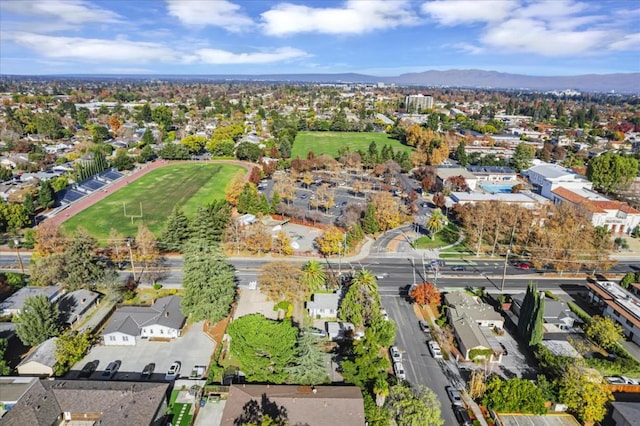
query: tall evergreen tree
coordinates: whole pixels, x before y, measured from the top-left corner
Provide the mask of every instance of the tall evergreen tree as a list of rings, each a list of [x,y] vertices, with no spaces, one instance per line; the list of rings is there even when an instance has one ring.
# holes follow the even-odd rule
[[[379,231],[377,221],[375,215],[375,207],[372,203],[368,203],[362,223],[362,230],[367,234],[373,234]]]
[[[455,154],[456,159],[461,166],[464,167],[468,164],[468,157],[466,151],[466,145],[464,141],[461,141],[456,149]]]
[[[288,375],[286,382],[294,384],[305,385],[315,385],[329,382],[326,370],[325,361],[321,349],[320,351],[318,338],[309,332],[304,332],[298,337],[293,364],[284,369]]]
[[[167,219],[166,226],[159,239],[159,243],[162,250],[170,252],[181,252],[183,243],[190,237],[190,227],[189,220],[179,206],[175,206]]]
[[[50,303],[48,299],[45,295],[37,295],[26,299],[20,314],[17,318],[16,334],[25,346],[35,346],[43,342],[51,337],[57,336],[59,332],[59,327],[58,323],[59,315],[58,305],[55,303]]]
[[[65,249],[65,267],[66,277],[64,280],[68,290],[74,290],[92,285],[103,277],[105,272],[105,265],[97,261],[93,255],[94,252],[97,247],[97,242],[94,238],[90,236],[86,230],[80,228],[76,233]]]
[[[214,323],[225,317],[228,313],[235,296],[235,275],[232,267],[219,247],[202,240],[191,240],[184,244],[183,284],[184,292],[182,303],[183,312],[193,321],[198,321],[206,319]]]
[[[55,193],[50,181],[48,180],[44,180],[40,182],[38,194],[38,203],[42,208],[46,209],[52,207],[55,203],[56,199],[55,198]]]
[[[545,298],[545,294],[540,292],[536,294],[536,303],[534,315],[532,316],[533,322],[529,339],[529,346],[534,346],[538,344],[542,341],[544,333],[544,327],[543,329],[544,320]]]

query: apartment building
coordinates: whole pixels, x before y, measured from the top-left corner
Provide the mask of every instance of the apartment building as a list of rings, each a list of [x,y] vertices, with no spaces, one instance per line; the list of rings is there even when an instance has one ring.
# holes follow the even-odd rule
[[[429,95],[418,94],[416,95],[410,95],[406,96],[405,101],[407,112],[416,113],[426,109],[430,109],[434,107],[434,101],[433,97]]]
[[[588,284],[589,290],[589,300],[601,310],[603,316],[611,318],[623,327],[625,335],[636,344],[640,344],[640,299],[614,282],[606,281],[597,281]]]

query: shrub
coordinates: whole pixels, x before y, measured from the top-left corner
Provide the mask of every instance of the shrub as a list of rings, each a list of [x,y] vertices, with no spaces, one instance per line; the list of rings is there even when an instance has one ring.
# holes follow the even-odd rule
[[[156,283],[153,285],[153,289],[156,290],[160,290],[162,287],[162,285],[158,283]]]
[[[588,324],[591,320],[591,316],[589,315],[583,310],[574,303],[572,302],[567,302],[568,307],[586,324]]]

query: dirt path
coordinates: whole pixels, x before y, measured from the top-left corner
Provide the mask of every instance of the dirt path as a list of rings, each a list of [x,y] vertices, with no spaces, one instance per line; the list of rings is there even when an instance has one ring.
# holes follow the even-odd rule
[[[106,186],[84,197],[58,213],[56,215],[45,220],[47,222],[58,226],[75,215],[110,195],[135,180],[158,168],[179,164],[191,163],[193,162],[178,161],[172,162],[165,160],[156,160],[156,161],[144,164],[141,168]],[[230,160],[214,160],[206,163],[218,163],[238,165],[247,168],[247,175],[255,164],[240,161]]]

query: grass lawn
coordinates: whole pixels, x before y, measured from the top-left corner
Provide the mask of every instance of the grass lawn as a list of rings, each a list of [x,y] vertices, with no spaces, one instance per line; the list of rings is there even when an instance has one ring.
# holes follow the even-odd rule
[[[190,426],[192,421],[192,417],[189,413],[192,404],[188,403],[176,403],[175,401],[177,398],[179,391],[173,390],[170,397],[169,407],[169,411],[174,415],[171,421],[172,425],[185,426]]]
[[[334,157],[338,157],[338,149],[345,146],[349,146],[352,152],[361,149],[365,152],[368,148],[370,143],[375,142],[379,152],[386,143],[393,147],[394,151],[406,151],[411,152],[413,148],[402,144],[397,140],[389,138],[387,134],[374,132],[315,132],[303,131],[298,133],[292,148],[292,153],[291,158],[306,158],[308,153],[312,151],[317,155],[323,154],[328,154]]]
[[[157,236],[162,229],[166,219],[175,205],[181,206],[187,216],[192,218],[198,207],[203,206],[216,199],[223,198],[227,183],[240,171],[245,171],[242,167],[234,165],[193,163],[163,167],[152,171],[114,193],[63,223],[63,228],[67,231],[73,231],[79,227],[83,227],[103,245],[112,227],[125,236],[136,236],[138,223],[143,223]],[[143,217],[132,219],[124,216],[124,203],[126,203],[127,215],[139,215],[141,203]]]
[[[136,296],[132,299],[123,301],[123,304],[134,305],[138,305],[151,304],[153,300],[161,298],[172,295],[182,294],[182,290],[173,289],[169,289],[161,288],[157,290],[153,288],[144,288],[140,287],[135,290]]]
[[[429,236],[421,237],[414,241],[415,248],[420,249],[430,249],[437,248],[445,246],[452,244],[456,242],[459,236],[458,228],[451,224],[449,224],[441,231],[437,233],[433,239]]]

